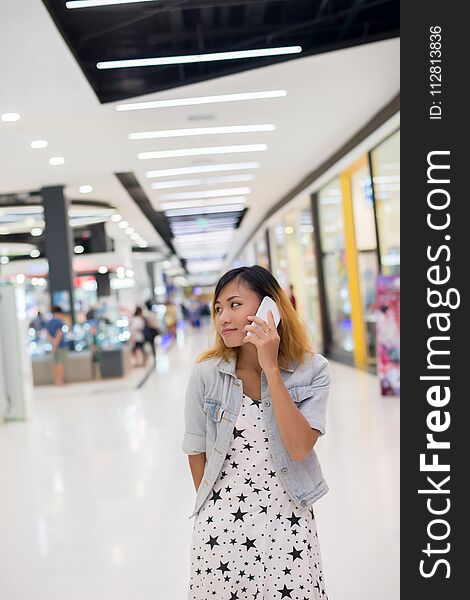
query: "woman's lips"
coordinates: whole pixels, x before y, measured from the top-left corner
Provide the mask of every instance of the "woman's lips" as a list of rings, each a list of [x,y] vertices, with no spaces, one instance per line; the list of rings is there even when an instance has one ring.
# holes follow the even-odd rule
[[[227,330],[222,330],[222,335],[227,335],[237,330],[235,329],[225,329]]]

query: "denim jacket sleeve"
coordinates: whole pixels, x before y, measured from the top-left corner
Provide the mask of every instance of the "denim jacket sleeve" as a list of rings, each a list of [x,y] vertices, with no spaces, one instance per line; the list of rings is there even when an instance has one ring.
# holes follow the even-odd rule
[[[206,451],[206,416],[203,411],[204,383],[201,370],[201,366],[198,362],[193,368],[186,390],[184,413],[185,426],[185,430],[182,447],[183,452],[187,454],[199,454]]]
[[[326,433],[326,412],[330,386],[330,379],[328,363],[327,359],[318,353],[313,356],[313,373],[311,382],[311,386],[306,392],[307,397],[299,403],[299,408],[302,413],[309,423],[311,427],[319,431],[322,436]]]

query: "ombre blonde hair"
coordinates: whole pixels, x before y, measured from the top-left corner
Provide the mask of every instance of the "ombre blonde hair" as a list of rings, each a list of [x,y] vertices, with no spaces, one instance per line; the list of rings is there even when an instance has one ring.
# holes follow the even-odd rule
[[[266,269],[258,265],[247,267],[241,267],[230,270],[221,277],[216,286],[212,303],[212,336],[214,340],[213,346],[198,356],[197,363],[212,358],[222,358],[226,360],[238,355],[238,348],[230,348],[226,346],[220,334],[215,327],[215,321],[216,315],[215,304],[223,287],[233,280],[238,280],[238,282],[258,295],[260,302],[264,296],[268,296],[274,300],[279,310],[281,319],[277,329],[280,337],[280,342],[278,358],[280,367],[287,368],[290,362],[302,362],[305,353],[313,353],[304,324],[293,307],[289,299],[273,275]]]

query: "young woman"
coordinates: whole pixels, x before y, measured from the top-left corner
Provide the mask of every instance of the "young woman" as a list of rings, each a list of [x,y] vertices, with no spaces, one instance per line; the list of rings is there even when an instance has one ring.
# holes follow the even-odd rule
[[[215,345],[199,357],[191,375],[186,394],[183,451],[189,455],[189,463],[197,494],[192,518],[196,514],[191,547],[189,600],[274,600],[288,598],[303,600],[327,598],[312,504],[329,491],[313,448],[319,436],[325,433],[325,417],[329,386],[328,364],[325,358],[311,351],[304,328],[287,296],[269,271],[257,265],[232,269],[220,278],[215,290],[212,311],[215,334]],[[271,311],[266,321],[254,316],[264,296],[270,296],[276,303],[282,319],[276,329]]]

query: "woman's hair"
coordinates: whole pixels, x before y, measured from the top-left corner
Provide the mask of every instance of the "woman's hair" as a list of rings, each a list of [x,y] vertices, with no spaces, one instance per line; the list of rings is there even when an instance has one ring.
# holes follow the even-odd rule
[[[215,339],[213,346],[198,356],[197,363],[215,357],[227,359],[237,354],[237,348],[228,348],[215,327],[215,320],[216,316],[215,305],[221,291],[229,282],[236,280],[242,285],[257,294],[260,301],[266,296],[272,298],[278,307],[281,319],[277,329],[280,337],[279,358],[280,367],[287,367],[290,361],[302,361],[304,354],[312,351],[305,327],[287,296],[273,275],[266,269],[258,265],[254,265],[249,267],[245,266],[230,270],[221,277],[216,285],[211,309],[213,328],[212,335]]]

